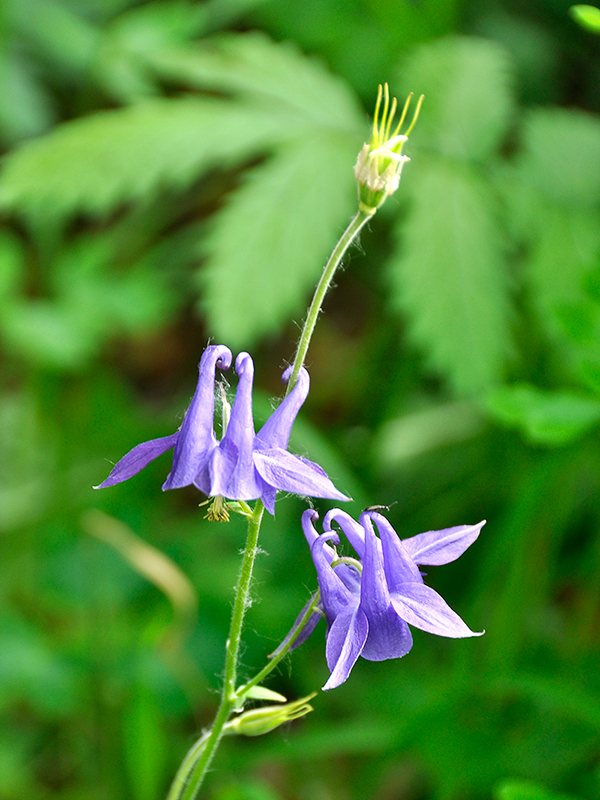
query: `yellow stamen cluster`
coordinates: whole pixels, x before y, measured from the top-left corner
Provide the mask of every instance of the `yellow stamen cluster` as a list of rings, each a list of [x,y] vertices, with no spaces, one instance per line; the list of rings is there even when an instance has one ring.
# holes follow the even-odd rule
[[[204,518],[210,521],[224,522],[228,522],[230,518],[225,497],[218,495],[211,500],[207,513]]]

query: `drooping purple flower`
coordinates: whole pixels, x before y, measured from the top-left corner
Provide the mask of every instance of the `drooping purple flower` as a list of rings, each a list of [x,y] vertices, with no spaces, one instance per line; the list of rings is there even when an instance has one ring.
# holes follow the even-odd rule
[[[320,535],[313,529],[312,522],[318,515],[313,510],[303,514],[303,527],[317,572],[321,596],[320,609],[327,619],[326,657],[331,674],[323,689],[327,690],[338,686],[345,681],[359,656],[374,661],[403,657],[412,648],[410,625],[441,636],[456,638],[482,635],[470,630],[437,592],[425,585],[418,565],[441,565],[455,560],[475,541],[485,521],[473,526],[462,526],[423,533],[403,541],[398,536],[387,519],[377,512],[364,512],[358,523],[344,511],[335,508],[326,515],[323,523],[324,533]],[[330,543],[339,544],[339,535],[331,527],[334,521],[338,524],[360,558],[360,562],[348,558],[339,559]],[[318,621],[319,615],[317,611],[295,642],[294,647],[306,639]],[[373,522],[378,526],[379,538],[375,534]]]
[[[200,361],[197,387],[180,429],[174,434],[137,445],[117,463],[106,480],[94,488],[105,488],[129,479],[161,454],[174,447],[172,470],[163,485],[162,490],[180,488],[192,484],[209,497],[248,501],[260,498],[269,512],[273,515],[277,490],[308,496],[344,500],[350,499],[337,490],[326,474],[317,464],[288,452],[287,448],[293,423],[308,394],[310,383],[308,372],[302,368],[295,386],[256,435],[252,413],[253,362],[248,353],[238,354],[235,367],[240,381],[222,440],[218,440],[214,432],[215,392],[216,368],[226,370],[231,366],[232,355],[228,347],[213,345],[206,349]],[[289,378],[290,369],[283,373],[284,382]]]

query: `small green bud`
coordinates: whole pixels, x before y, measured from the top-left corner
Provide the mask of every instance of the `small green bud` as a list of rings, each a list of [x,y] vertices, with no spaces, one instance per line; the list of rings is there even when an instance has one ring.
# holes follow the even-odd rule
[[[354,171],[359,187],[360,210],[372,215],[398,187],[404,162],[411,160],[401,153],[403,145],[407,140],[417,120],[423,100],[423,95],[419,98],[413,118],[405,134],[400,134],[413,94],[409,94],[404,106],[400,119],[393,133],[391,128],[397,107],[397,99],[393,98],[390,106],[389,89],[387,83],[379,87],[374,117],[372,138],[369,143],[365,143],[358,156]],[[384,101],[381,119],[379,119],[382,97]]]
[[[318,693],[314,692],[308,696],[292,702],[281,705],[267,706],[246,711],[227,724],[226,728],[228,733],[240,734],[247,736],[257,736],[265,734],[290,721],[303,716],[314,709],[309,702]]]

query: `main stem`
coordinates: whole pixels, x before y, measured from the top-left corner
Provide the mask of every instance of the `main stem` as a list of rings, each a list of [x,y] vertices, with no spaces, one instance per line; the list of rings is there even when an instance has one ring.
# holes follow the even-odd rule
[[[247,538],[234,603],[228,640],[227,639],[224,682],[219,709],[209,735],[201,739],[188,754],[176,776],[168,796],[167,800],[194,800],[199,790],[223,734],[223,729],[236,702],[236,685],[238,660],[244,616],[249,603],[250,589],[254,565],[258,549],[258,538],[264,510],[263,502],[258,500],[249,521]]]
[[[287,385],[286,396],[293,389],[297,381],[300,370],[304,363],[308,349],[325,296],[329,288],[334,275],[344,255],[356,236],[372,215],[359,210],[342,235],[331,254],[316,289],[304,323],[294,359],[292,371]]]
[[[264,511],[264,504],[259,499],[249,519],[248,534],[236,593],[227,645],[224,682],[220,705],[211,730],[200,738],[186,756],[172,784],[167,800],[195,800],[223,734],[225,726],[236,703],[236,685],[238,660],[244,616],[249,603],[250,585],[256,556],[259,531]],[[286,393],[290,392],[296,384],[300,370],[304,363],[308,349],[324,299],[336,271],[353,240],[372,215],[359,210],[344,232],[330,255],[316,289],[300,336]],[[241,697],[275,667],[291,646],[292,639],[287,648],[238,693]]]

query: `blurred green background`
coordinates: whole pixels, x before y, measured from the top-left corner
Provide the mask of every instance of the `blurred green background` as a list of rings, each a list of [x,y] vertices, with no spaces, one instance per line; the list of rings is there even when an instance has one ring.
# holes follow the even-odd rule
[[[90,489],[134,443],[176,431],[195,386],[197,362],[209,338],[253,353],[256,363],[256,420],[267,415],[312,289],[329,251],[356,207],[353,161],[368,132],[378,82],[388,81],[399,98],[412,90],[427,97],[411,140],[401,188],[364,231],[326,304],[309,356],[313,390],[294,429],[292,448],[317,460],[355,501],[347,510],[395,502],[389,515],[401,536],[488,518],[479,541],[455,564],[429,571],[428,580],[483,638],[454,641],[416,632],[414,649],[402,661],[358,662],[346,685],[316,698],[311,716],[263,738],[225,740],[202,796],[214,800],[597,800],[600,787],[600,38],[573,22],[567,0],[149,0],[4,0],[0,12],[0,209],[0,471],[0,800],[156,800],[163,797],[182,756],[215,712],[230,605],[245,527],[206,523],[194,489],[160,493],[171,462],[165,455],[129,482],[96,494]],[[303,501],[280,497],[275,521],[266,520],[241,669],[251,675],[285,634],[316,582],[299,521]],[[327,676],[323,625],[268,684],[293,699],[322,686]]]

